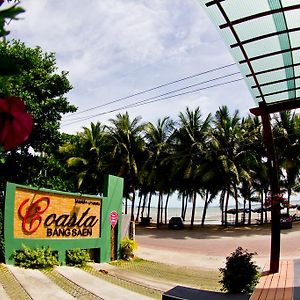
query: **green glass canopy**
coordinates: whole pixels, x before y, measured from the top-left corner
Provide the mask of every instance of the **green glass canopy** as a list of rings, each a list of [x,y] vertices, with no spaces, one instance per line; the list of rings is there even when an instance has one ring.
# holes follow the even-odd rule
[[[263,103],[269,113],[300,107],[300,0],[199,0],[207,13],[219,29],[223,38],[227,44],[234,58],[238,64],[250,91],[257,105]]]

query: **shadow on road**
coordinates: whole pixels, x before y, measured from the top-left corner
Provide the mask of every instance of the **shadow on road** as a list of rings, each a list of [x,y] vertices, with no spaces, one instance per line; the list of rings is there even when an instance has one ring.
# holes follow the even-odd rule
[[[153,238],[162,239],[169,238],[182,240],[190,238],[197,239],[215,239],[227,237],[232,237],[230,238],[245,236],[243,237],[260,236],[270,236],[271,228],[271,224],[262,225],[240,226],[236,227],[234,226],[230,226],[226,227],[218,225],[206,225],[203,227],[197,225],[192,229],[188,226],[184,229],[178,230],[168,229],[166,225],[162,225],[158,230],[155,224],[151,224],[153,225],[147,227],[143,227],[139,225],[136,225],[136,234],[140,236],[150,236]],[[298,222],[293,224],[293,228],[291,229],[281,231],[281,234],[286,234],[292,231],[296,231],[300,230],[300,222]]]

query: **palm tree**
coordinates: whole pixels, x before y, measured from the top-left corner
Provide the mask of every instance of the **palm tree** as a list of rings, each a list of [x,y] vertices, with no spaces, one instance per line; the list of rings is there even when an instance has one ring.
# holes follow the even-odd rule
[[[111,150],[111,166],[113,173],[125,179],[125,194],[127,198],[131,192],[132,196],[131,215],[131,220],[134,221],[134,216],[135,194],[138,183],[138,175],[141,168],[141,164],[144,158],[144,142],[142,134],[146,124],[140,123],[142,117],[136,117],[131,122],[128,112],[124,114],[117,114],[115,119],[109,119],[112,125],[107,127],[109,135],[109,146]]]
[[[192,202],[191,228],[193,227],[195,216],[197,193],[201,194],[201,180],[199,172],[197,172],[198,167],[204,159],[209,135],[211,117],[210,113],[203,121],[199,106],[193,112],[187,107],[185,113],[179,113],[179,127],[174,134],[176,142],[175,149],[175,157],[177,157],[173,165],[173,171],[176,175],[178,182],[182,182],[179,186],[183,194],[188,196]]]
[[[285,111],[280,113],[275,119],[274,135],[277,155],[280,167],[286,172],[280,172],[283,176],[283,186],[287,189],[288,195],[288,204],[290,204],[290,199],[293,189],[296,185],[299,176],[300,166],[300,142],[300,133],[299,126],[297,129],[297,118],[300,118],[293,112],[289,111]],[[289,213],[289,205],[287,209]]]
[[[105,152],[104,150],[107,144],[107,135],[102,124],[98,122],[95,124],[91,122],[91,128],[83,127],[83,132],[78,133],[76,138],[73,142],[64,144],[60,149],[61,153],[68,157],[67,162],[68,167],[76,174],[78,190],[85,193],[91,193],[96,194],[100,192],[102,186],[104,173],[106,168],[105,165]]]
[[[251,204],[258,201],[258,197],[255,196],[256,192],[255,185],[260,191],[262,187],[257,185],[259,177],[261,180],[261,184],[263,184],[263,180],[262,176],[267,174],[263,172],[266,171],[263,159],[265,155],[262,132],[262,125],[258,117],[254,117],[249,115],[247,117],[242,119],[241,124],[242,137],[241,146],[247,153],[246,158],[248,158],[244,162],[243,166],[250,177],[241,178],[241,184],[239,189],[240,193],[243,198],[244,202],[243,218],[245,221],[246,207],[246,202],[247,200],[249,205],[248,210],[249,212],[248,221],[249,225],[251,222]],[[261,207],[261,211],[263,211],[263,207]]]
[[[209,205],[215,198],[222,189],[222,182],[220,179],[218,169],[214,163],[213,158],[210,147],[210,143],[208,143],[208,147],[206,152],[205,157],[201,162],[201,163],[197,168],[197,172],[201,180],[201,188],[205,196],[204,201],[204,205],[202,215],[201,226],[204,226],[207,210]]]
[[[170,194],[170,188],[171,180],[170,176],[167,176],[170,162],[168,159],[170,153],[174,128],[174,122],[168,117],[158,120],[156,125],[148,123],[145,129],[145,137],[148,153],[148,158],[144,166],[143,171],[143,175],[144,181],[150,188],[151,192],[157,191],[159,192],[158,199],[157,222],[157,226],[158,228],[161,221],[163,221],[161,217],[162,213],[161,209],[163,204],[163,194],[165,193]]]
[[[248,138],[245,130],[242,130],[240,117],[238,111],[233,112],[235,113],[231,117],[227,107],[223,106],[216,112],[214,122],[214,127],[212,131],[212,152],[215,156],[215,163],[218,167],[219,171],[219,176],[223,183],[223,189],[227,193],[224,207],[222,207],[222,215],[224,210],[225,217],[224,219],[225,225],[227,222],[227,213],[229,196],[232,195],[235,201],[235,210],[236,214],[235,219],[235,224],[238,224],[238,187],[242,180],[249,182],[251,182],[251,176],[249,172],[249,165],[250,161],[255,161],[255,157],[246,146],[249,142],[249,138]],[[224,192],[220,194],[224,197]]]

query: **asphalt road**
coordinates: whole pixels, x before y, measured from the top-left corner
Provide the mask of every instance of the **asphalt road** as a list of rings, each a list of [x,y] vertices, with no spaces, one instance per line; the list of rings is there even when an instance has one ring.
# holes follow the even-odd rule
[[[225,229],[217,226],[209,226],[202,228],[198,227],[192,230],[188,229],[178,230],[170,230],[166,228],[158,229],[154,227],[136,227],[136,237],[139,247],[136,254],[142,258],[174,264],[181,265],[210,268],[221,267],[225,264],[225,258],[239,246],[251,252],[257,252],[254,258],[258,265],[262,266],[269,261],[270,245],[270,225],[264,226],[238,227],[229,227]],[[300,258],[300,222],[294,223],[292,229],[281,230],[281,258]]]

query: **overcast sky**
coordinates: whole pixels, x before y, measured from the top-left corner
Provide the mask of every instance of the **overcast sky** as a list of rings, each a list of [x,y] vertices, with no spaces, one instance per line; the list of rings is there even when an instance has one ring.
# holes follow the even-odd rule
[[[62,131],[74,133],[93,122],[108,123],[107,119],[114,118],[117,113],[128,111],[131,117],[141,116],[143,121],[155,122],[159,118],[170,115],[174,120],[187,106],[192,109],[199,106],[204,117],[210,112],[214,113],[221,105],[227,105],[232,113],[237,108],[244,117],[255,104],[243,80],[211,88],[210,86],[237,80],[241,78],[236,65],[195,77],[120,101],[115,100],[174,81],[210,70],[233,64],[234,62],[214,26],[208,18],[197,0],[91,0],[87,1],[71,0],[25,0],[20,5],[27,10],[22,16],[22,20],[11,22],[8,29],[12,31],[8,38],[18,38],[31,47],[40,46],[45,51],[55,53],[59,69],[68,71],[73,90],[67,94],[69,102],[78,107],[78,112],[87,111],[80,114],[69,115],[63,118]],[[198,89],[199,91],[132,108],[122,109],[119,108],[147,99],[158,100],[153,97],[167,93],[164,97],[174,95],[169,92],[190,86],[195,85],[189,89],[179,90],[176,94],[183,93]],[[225,75],[231,76],[199,85],[195,84]],[[106,104],[114,100],[114,104]],[[105,113],[112,110],[118,111]]]

